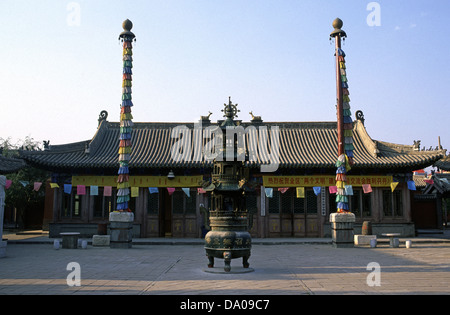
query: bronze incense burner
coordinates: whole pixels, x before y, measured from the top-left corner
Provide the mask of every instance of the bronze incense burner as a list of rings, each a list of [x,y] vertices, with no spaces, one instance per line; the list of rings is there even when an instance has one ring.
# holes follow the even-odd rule
[[[226,159],[215,159],[213,171],[211,175],[211,182],[205,184],[204,189],[211,192],[211,200],[212,202],[209,213],[209,218],[211,230],[205,235],[205,246],[206,254],[209,260],[208,267],[213,269],[214,265],[214,258],[224,259],[225,264],[224,269],[227,273],[231,271],[231,260],[237,258],[243,258],[243,267],[248,269],[249,265],[248,260],[251,253],[251,237],[248,231],[249,227],[249,223],[248,212],[245,205],[245,193],[250,189],[247,185],[247,181],[244,173],[244,160],[238,158],[238,141],[233,133],[233,138],[224,136],[226,132],[235,131],[236,123],[233,119],[238,111],[236,105],[232,105],[231,99],[224,109],[226,120],[220,123],[223,137],[223,153],[228,153]],[[233,155],[230,154],[230,150],[233,150]],[[242,136],[238,134],[237,137]]]

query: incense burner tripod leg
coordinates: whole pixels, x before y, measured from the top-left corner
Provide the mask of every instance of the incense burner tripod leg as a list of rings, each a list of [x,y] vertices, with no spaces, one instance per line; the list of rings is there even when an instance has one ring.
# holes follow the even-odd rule
[[[213,268],[214,266],[214,257],[212,256],[207,256],[209,261],[208,266],[208,268]]]
[[[249,265],[248,260],[250,256],[250,255],[248,256],[243,256],[243,267],[245,268],[249,268]]]

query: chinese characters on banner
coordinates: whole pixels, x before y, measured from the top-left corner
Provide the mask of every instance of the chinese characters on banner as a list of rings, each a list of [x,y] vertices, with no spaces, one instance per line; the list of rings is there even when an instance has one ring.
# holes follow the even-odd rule
[[[316,176],[263,176],[263,185],[266,187],[272,187],[276,188],[281,187],[314,187],[318,186],[327,187],[336,185],[335,176],[323,175],[318,175]],[[373,187],[390,187],[393,180],[393,176],[347,176],[347,180],[346,185],[350,185],[354,187],[362,187],[362,185],[370,184]]]

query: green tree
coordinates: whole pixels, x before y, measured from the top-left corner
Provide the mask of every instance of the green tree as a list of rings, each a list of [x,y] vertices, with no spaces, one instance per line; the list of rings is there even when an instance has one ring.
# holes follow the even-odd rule
[[[8,207],[15,208],[17,212],[17,223],[26,229],[26,217],[37,217],[42,216],[44,207],[45,197],[45,183],[49,176],[49,172],[29,166],[28,166],[15,173],[6,175],[7,179],[12,180],[12,185],[6,191],[5,205]],[[21,149],[25,150],[38,151],[42,150],[41,144],[29,136],[15,144],[11,144],[11,138],[5,139],[0,138],[0,144],[3,148],[3,155],[9,157],[14,157],[18,156],[18,150]],[[34,182],[41,182],[43,183],[41,187],[38,191],[34,191]]]

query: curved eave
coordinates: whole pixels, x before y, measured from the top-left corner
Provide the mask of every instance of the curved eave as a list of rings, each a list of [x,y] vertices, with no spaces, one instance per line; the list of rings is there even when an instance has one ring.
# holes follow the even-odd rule
[[[0,174],[8,174],[17,172],[27,166],[24,160],[16,158],[9,158],[1,156],[0,157]]]
[[[435,166],[442,170],[446,171],[450,171],[450,156],[446,156],[448,157],[443,157],[443,158],[435,162],[434,165]]]

